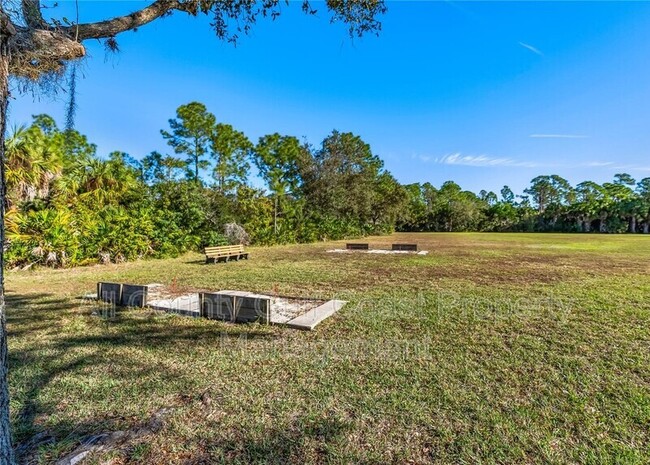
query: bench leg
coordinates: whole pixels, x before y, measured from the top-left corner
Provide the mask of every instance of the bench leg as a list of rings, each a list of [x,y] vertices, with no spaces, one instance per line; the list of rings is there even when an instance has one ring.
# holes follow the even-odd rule
[[[229,256],[213,257],[206,257],[206,264],[210,264],[210,263],[214,264],[222,262],[227,262],[233,260],[238,261],[242,259],[248,260],[249,256],[248,252],[243,254]]]

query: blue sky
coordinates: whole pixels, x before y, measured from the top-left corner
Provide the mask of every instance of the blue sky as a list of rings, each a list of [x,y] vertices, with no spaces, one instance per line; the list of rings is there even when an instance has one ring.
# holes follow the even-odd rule
[[[89,43],[89,56],[80,67],[83,77],[78,84],[77,128],[98,144],[101,155],[120,149],[139,159],[153,150],[169,151],[159,133],[179,105],[195,100],[204,102],[220,121],[232,124],[253,139],[275,131],[298,136],[317,144],[333,129],[360,134],[384,160],[387,168],[403,183],[430,181],[436,186],[451,178],[468,190],[498,190],[506,183],[519,192],[538,174],[558,174],[576,183],[589,178],[603,183],[624,170],[639,179],[650,175],[650,23],[650,2],[473,2],[421,1],[417,2],[389,2],[381,36],[350,40],[342,24],[330,24],[323,7],[316,17],[303,16],[298,2],[292,2],[277,21],[263,20],[235,47],[218,41],[206,21],[179,14],[117,37],[121,52],[108,55],[100,43]],[[65,94],[58,99],[21,95],[11,102],[10,116],[12,123],[28,123],[32,114],[46,112],[63,121]],[[80,20],[86,22],[136,10],[146,3],[80,1]],[[59,9],[70,14],[73,2],[63,2]]]

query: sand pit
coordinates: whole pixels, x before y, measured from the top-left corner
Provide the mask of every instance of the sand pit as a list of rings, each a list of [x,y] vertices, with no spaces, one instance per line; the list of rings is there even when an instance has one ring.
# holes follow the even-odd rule
[[[382,249],[360,250],[338,249],[331,249],[326,251],[329,253],[347,253],[354,254],[358,253],[377,254],[393,254],[422,255],[427,255],[429,251],[425,250],[415,252],[415,251],[392,250]]]

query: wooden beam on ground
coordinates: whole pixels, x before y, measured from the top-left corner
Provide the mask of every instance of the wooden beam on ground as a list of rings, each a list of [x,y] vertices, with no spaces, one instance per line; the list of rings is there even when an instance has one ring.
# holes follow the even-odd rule
[[[392,243],[392,250],[395,251],[410,251],[417,252],[418,250],[418,246],[419,245],[415,244],[394,243],[393,245]]]
[[[346,245],[346,249],[349,250],[369,250],[369,244],[367,243],[347,243]]]

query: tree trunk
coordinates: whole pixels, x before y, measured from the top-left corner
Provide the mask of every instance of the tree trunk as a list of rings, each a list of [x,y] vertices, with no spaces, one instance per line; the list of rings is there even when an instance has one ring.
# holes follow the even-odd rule
[[[644,234],[648,234],[650,229],[650,222],[646,221],[643,224],[643,232]]]
[[[199,144],[197,139],[195,137],[194,142],[194,152],[193,156],[194,162],[194,166],[195,182],[198,183],[199,181]]]
[[[5,310],[4,281],[4,257],[5,231],[4,222],[5,200],[5,137],[7,110],[9,93],[8,89],[9,67],[10,58],[9,51],[9,39],[12,32],[5,21],[4,11],[0,11],[0,465],[9,465],[14,463],[13,450],[11,444],[10,419],[9,412],[8,371],[8,353]]]
[[[278,229],[277,224],[278,204],[278,196],[276,193],[274,203],[274,234],[277,236]]]
[[[629,225],[629,232],[632,233],[636,233],[637,226],[636,223],[636,218],[635,216],[631,216],[630,218]]]

